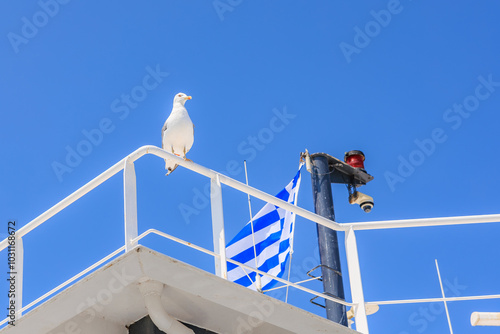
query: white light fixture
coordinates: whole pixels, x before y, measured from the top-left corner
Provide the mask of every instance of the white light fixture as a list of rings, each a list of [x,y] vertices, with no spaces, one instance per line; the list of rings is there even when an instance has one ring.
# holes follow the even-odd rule
[[[488,312],[473,312],[471,315],[471,322],[472,326],[500,326],[500,313]]]

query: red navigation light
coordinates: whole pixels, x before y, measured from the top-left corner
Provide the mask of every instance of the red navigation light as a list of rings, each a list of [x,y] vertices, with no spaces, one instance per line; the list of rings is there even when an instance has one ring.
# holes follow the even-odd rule
[[[364,163],[365,157],[362,151],[356,150],[351,150],[353,151],[346,152],[344,158],[344,162],[345,162],[349,165],[355,168],[360,168],[364,170]]]

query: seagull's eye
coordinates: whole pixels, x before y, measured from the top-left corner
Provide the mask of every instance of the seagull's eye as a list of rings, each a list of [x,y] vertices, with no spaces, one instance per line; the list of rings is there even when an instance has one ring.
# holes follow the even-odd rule
[[[181,97],[183,95],[179,94],[178,97]]]

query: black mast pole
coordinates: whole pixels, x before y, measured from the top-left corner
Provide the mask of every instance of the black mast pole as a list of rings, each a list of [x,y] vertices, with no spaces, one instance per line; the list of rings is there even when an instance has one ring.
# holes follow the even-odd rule
[[[340,260],[337,232],[317,223],[318,240],[320,255],[323,285],[325,293],[340,299],[345,300]],[[335,216],[332,196],[330,172],[327,155],[315,154],[311,159],[313,169],[311,172],[313,195],[315,209],[315,213],[333,221],[335,220]],[[346,307],[340,304],[329,300],[325,300],[326,313],[328,319],[337,323],[347,326]]]

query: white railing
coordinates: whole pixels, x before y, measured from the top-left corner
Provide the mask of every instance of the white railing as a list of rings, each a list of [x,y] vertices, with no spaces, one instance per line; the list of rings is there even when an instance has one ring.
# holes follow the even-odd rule
[[[453,297],[401,300],[366,302],[364,298],[355,233],[355,231],[362,230],[469,224],[500,222],[500,214],[471,216],[369,222],[340,224],[293,205],[245,184],[209,169],[171,154],[155,146],[143,146],[123,159],[18,230],[16,234],[17,284],[15,302],[17,314],[16,319],[20,318],[24,312],[120,253],[129,251],[138,244],[140,240],[150,234],[156,234],[210,255],[214,257],[216,275],[227,279],[227,262],[238,265],[250,272],[256,272],[261,275],[270,277],[286,286],[290,286],[300,290],[344,305],[353,307],[357,331],[365,334],[369,333],[366,311],[367,305],[383,305],[412,303],[457,301],[461,300],[498,299],[500,295]],[[345,232],[345,243],[352,302],[347,302],[299,285],[306,281],[293,283],[237,262],[226,258],[221,183],[225,185],[292,212],[306,219],[334,230]],[[22,237],[116,174],[123,170],[124,182],[124,218],[125,242],[123,246],[86,269],[22,308],[23,254]],[[136,176],[134,162],[145,154],[152,154],[164,159],[170,159],[181,166],[209,178],[211,182],[211,204],[214,251],[209,250],[152,228],[138,236]],[[9,245],[7,238],[0,242],[0,251],[6,249]],[[10,318],[6,318],[0,324],[5,324]]]

